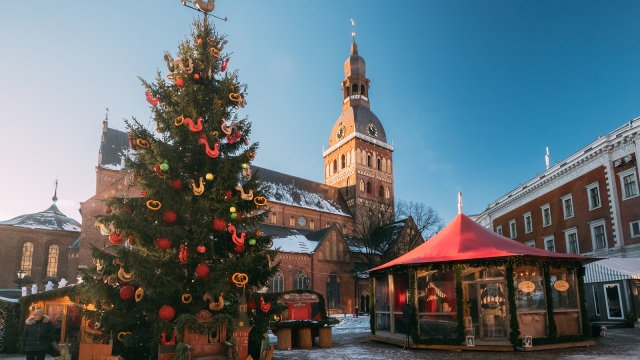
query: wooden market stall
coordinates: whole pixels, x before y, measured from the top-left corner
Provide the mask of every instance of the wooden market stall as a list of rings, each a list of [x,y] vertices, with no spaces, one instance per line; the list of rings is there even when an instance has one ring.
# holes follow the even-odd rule
[[[370,270],[370,293],[374,293],[373,302],[372,339],[415,347],[502,351],[529,350],[574,346],[584,346],[592,344],[584,295],[584,265],[599,259],[573,254],[555,253],[527,246],[497,234],[479,225],[461,213],[446,227],[425,243],[397,259]]]

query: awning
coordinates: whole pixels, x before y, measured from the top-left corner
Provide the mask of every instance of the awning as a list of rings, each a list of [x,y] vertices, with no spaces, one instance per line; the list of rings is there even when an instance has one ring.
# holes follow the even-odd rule
[[[375,271],[399,265],[410,265],[430,263],[459,262],[481,259],[492,259],[512,257],[517,256],[525,258],[540,259],[573,260],[579,261],[584,264],[599,260],[599,258],[586,257],[581,255],[551,252],[526,245],[507,238],[481,226],[463,214],[459,214],[453,221],[437,234],[423,244],[411,251],[387,263],[370,270]]]
[[[640,258],[611,258],[598,261],[587,265],[585,275],[585,283],[592,283],[632,279],[640,279]]]

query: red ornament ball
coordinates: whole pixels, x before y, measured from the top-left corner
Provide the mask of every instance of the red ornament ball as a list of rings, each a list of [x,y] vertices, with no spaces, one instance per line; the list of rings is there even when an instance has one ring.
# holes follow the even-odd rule
[[[234,135],[236,139],[240,139],[242,136],[242,134],[238,131],[236,131]]]
[[[167,321],[172,321],[176,314],[175,310],[172,306],[166,305],[159,310],[159,317],[164,320]]]
[[[124,234],[122,233],[117,234],[119,233],[114,232],[109,236],[109,240],[112,244],[117,245],[121,245],[124,241]]]
[[[177,214],[172,210],[167,210],[163,215],[163,220],[168,223],[172,223],[176,221],[177,219]]]
[[[199,73],[198,75],[197,73],[193,75],[193,77],[195,80],[199,80],[200,78]]]
[[[107,214],[111,214],[112,213],[112,209],[109,207],[108,206],[105,210],[106,215]]]
[[[119,294],[122,300],[126,301],[130,301],[134,299],[135,294],[135,290],[132,286],[126,285],[121,288]]]
[[[247,306],[249,310],[255,310],[257,309],[257,305],[256,302],[251,299],[249,299],[247,303]]]
[[[210,271],[209,267],[205,264],[201,264],[196,267],[195,272],[196,276],[201,279],[205,279],[206,278],[210,275]]]
[[[184,87],[185,83],[183,79],[182,78],[178,78],[177,80],[176,78],[176,85],[181,88]]]
[[[214,230],[220,232],[225,231],[227,225],[225,220],[224,219],[214,218],[213,223],[212,225]]]
[[[199,247],[198,245],[196,249],[198,253],[202,253],[206,252],[206,247],[204,245],[200,245]]]
[[[237,243],[234,247],[234,251],[239,254],[243,252],[244,252],[245,248],[244,244],[240,245],[237,245]]]
[[[159,249],[163,250],[167,250],[171,247],[171,243],[170,239],[166,238],[160,238],[156,239],[156,245]]]
[[[224,199],[226,200],[230,200],[233,196],[232,189],[231,191],[230,189],[225,191]]]
[[[148,193],[146,192],[148,191],[142,191],[141,194],[142,197],[146,197]]]
[[[171,184],[170,185],[172,189],[177,190],[181,190],[182,188],[182,183],[181,179],[173,179],[175,180],[171,180]]]

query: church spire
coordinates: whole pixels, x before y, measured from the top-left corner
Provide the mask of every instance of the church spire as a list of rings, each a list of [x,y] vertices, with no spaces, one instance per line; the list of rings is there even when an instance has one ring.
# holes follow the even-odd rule
[[[54,193],[54,197],[53,195],[52,199],[54,203],[54,205],[57,201],[58,200],[57,195],[58,179],[56,178],[54,182],[54,188],[55,186]]]

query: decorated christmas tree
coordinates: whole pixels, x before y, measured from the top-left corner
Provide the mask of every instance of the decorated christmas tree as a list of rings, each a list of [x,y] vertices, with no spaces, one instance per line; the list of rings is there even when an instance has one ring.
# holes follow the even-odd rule
[[[241,328],[247,331],[253,326],[250,343],[259,347],[269,319],[277,310],[272,297],[259,292],[278,269],[270,263],[275,256],[270,238],[261,234],[259,226],[267,215],[266,189],[251,168],[258,146],[250,141],[251,125],[247,118],[239,119],[237,111],[246,105],[247,86],[239,82],[237,71],[227,69],[230,59],[224,51],[227,40],[217,33],[205,14],[204,20],[195,20],[189,37],[180,43],[176,55],[164,54],[168,69],[164,77],[160,70],[154,83],[142,80],[155,122],[149,129],[135,119],[127,122],[131,151],[124,155],[126,168],[123,174],[130,197],[106,199],[106,214],[97,217],[99,229],[113,245],[103,249],[93,248],[94,266],[84,270],[77,301],[85,306],[84,316],[89,320],[88,327],[96,341],[113,342],[125,359],[156,359],[160,345],[175,346],[176,359],[187,359],[188,346],[184,331],[220,337],[222,325],[226,330],[227,338],[217,339],[221,343],[231,340],[234,329]],[[246,346],[230,346],[241,358],[246,357]]]

